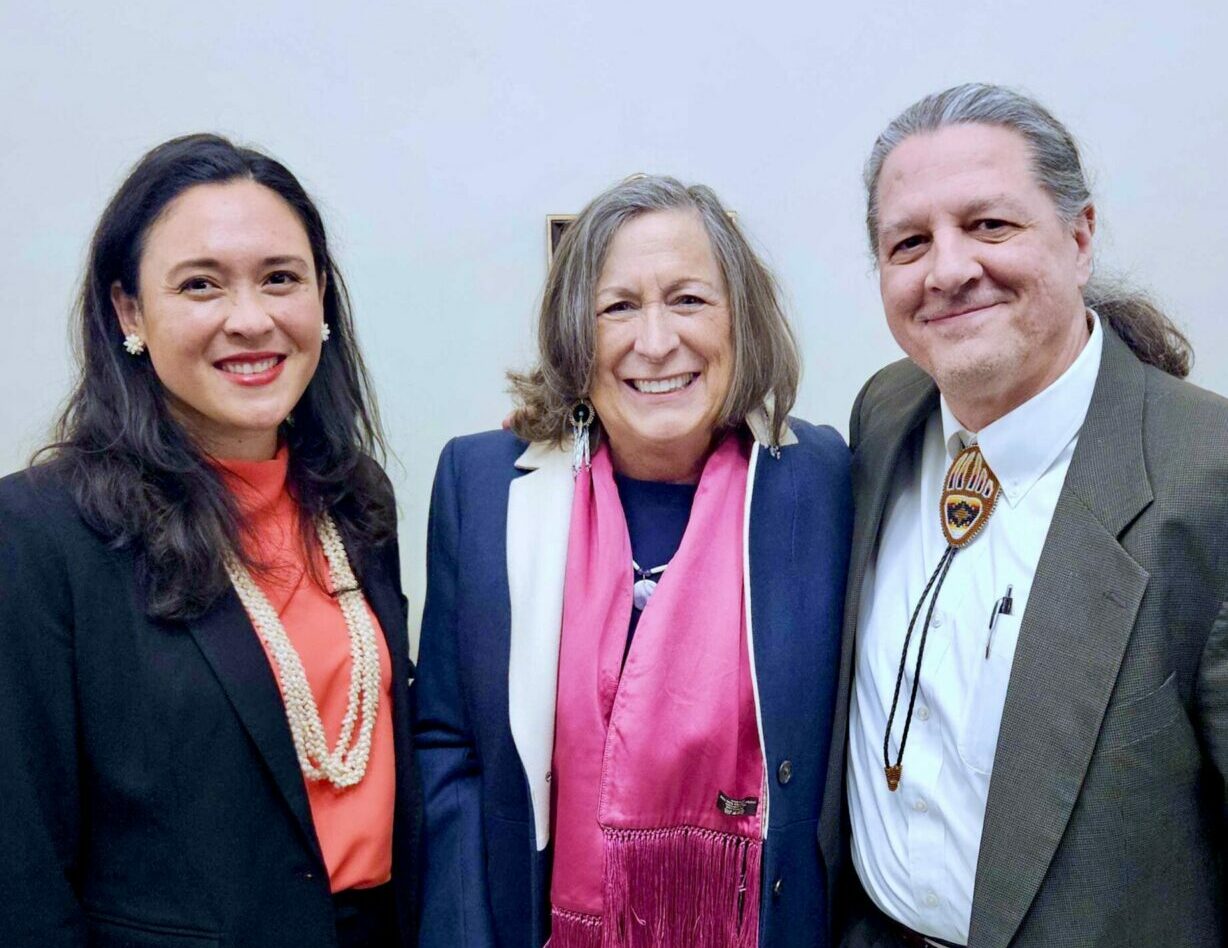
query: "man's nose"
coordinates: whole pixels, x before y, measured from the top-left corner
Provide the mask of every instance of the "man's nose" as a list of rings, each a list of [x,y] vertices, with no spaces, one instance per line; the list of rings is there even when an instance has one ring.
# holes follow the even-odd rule
[[[980,245],[963,233],[945,233],[934,235],[928,259],[929,267],[925,281],[926,289],[948,294],[957,292],[983,275],[983,268],[979,258]]]

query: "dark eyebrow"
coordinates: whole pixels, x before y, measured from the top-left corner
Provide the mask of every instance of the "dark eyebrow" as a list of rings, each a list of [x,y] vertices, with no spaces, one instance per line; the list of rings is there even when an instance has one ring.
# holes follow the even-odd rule
[[[295,255],[284,255],[265,258],[262,266],[269,267],[283,266],[291,264],[296,264],[305,269],[309,268],[307,261],[300,257]]]
[[[210,258],[195,258],[180,262],[170,269],[170,273],[172,274],[180,270],[189,269],[212,269],[217,270],[224,269],[216,259]]]
[[[216,258],[203,257],[182,261],[172,267],[169,273],[174,275],[177,271],[192,269],[205,269],[222,271],[227,268]],[[261,268],[267,268],[296,265],[309,270],[308,262],[296,255],[278,255],[265,258],[261,261]]]

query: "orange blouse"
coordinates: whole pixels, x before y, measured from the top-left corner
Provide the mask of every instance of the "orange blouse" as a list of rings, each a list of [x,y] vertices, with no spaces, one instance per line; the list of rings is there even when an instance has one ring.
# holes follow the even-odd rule
[[[297,508],[286,487],[288,454],[284,446],[271,461],[215,461],[253,531],[249,552],[257,562],[271,568],[252,577],[278,613],[289,638],[298,653],[322,719],[329,747],[335,746],[347,704],[351,673],[349,637],[339,603],[310,579],[298,537]],[[391,875],[395,780],[390,659],[384,634],[377,634],[381,675],[380,696],[367,771],[356,786],[340,790],[324,780],[305,780],[313,821],[333,892],[374,886],[388,881]],[[313,551],[320,576],[328,577],[327,566],[317,542]],[[372,611],[373,626],[380,631],[380,624]]]

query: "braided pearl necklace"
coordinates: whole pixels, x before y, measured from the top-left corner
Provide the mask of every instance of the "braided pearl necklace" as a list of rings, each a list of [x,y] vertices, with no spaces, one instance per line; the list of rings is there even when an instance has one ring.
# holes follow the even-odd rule
[[[368,762],[379,698],[380,672],[376,633],[348,559],[344,545],[333,519],[326,512],[316,520],[316,529],[329,569],[330,579],[345,620],[350,642],[351,674],[347,706],[335,748],[330,752],[322,721],[299,655],[287,635],[278,614],[236,555],[228,550],[223,562],[240,600],[268,652],[272,655],[284,702],[292,739],[304,777],[310,780],[326,780],[339,789],[356,785],[364,776]],[[356,741],[353,734],[361,716]]]

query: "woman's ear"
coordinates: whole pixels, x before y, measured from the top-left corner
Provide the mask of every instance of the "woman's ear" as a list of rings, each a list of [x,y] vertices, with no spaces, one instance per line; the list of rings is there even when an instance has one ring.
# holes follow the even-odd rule
[[[112,284],[110,290],[110,296],[112,304],[122,331],[125,337],[133,334],[144,337],[143,325],[138,299],[124,291],[120,281],[116,280]]]

